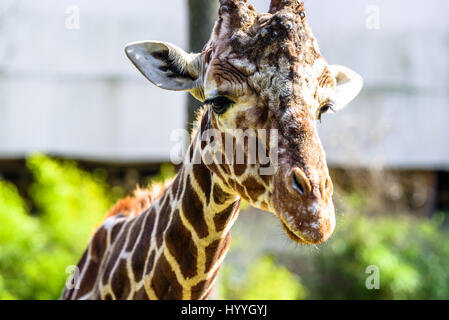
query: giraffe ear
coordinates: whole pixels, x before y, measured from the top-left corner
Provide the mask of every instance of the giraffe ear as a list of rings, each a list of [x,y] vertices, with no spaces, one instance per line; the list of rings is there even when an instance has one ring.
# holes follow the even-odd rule
[[[191,91],[198,87],[198,67],[196,67],[199,54],[189,54],[180,48],[172,44],[158,41],[143,41],[128,44],[125,48],[125,52],[128,57],[141,73],[149,80],[158,87],[169,90],[184,91]]]
[[[363,80],[361,76],[352,70],[346,67],[338,65],[330,65],[329,67],[336,80],[337,85],[335,91],[335,95],[334,99],[335,105],[334,107],[336,111],[342,109],[345,107],[358,95],[361,90],[363,86]]]

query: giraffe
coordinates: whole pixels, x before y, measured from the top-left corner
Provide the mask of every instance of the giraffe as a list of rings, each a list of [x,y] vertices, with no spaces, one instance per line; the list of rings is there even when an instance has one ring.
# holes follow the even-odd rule
[[[258,13],[253,5],[237,0],[220,0],[219,16],[209,40],[201,53],[191,54],[170,43],[155,41],[133,42],[125,47],[126,55],[143,75],[158,87],[169,90],[187,91],[205,104],[198,114],[191,141],[182,166],[173,180],[146,190],[137,190],[134,195],[119,202],[111,209],[102,225],[96,230],[78,265],[79,275],[78,286],[63,291],[62,299],[206,299],[209,295],[231,241],[230,230],[238,216],[241,200],[245,200],[255,207],[271,212],[276,216],[286,233],[294,242],[302,244],[320,244],[329,238],[335,227],[335,217],[332,199],[333,188],[316,124],[324,113],[341,109],[357,96],[362,87],[363,80],[357,73],[343,66],[329,65],[320,53],[317,43],[307,23],[303,2],[292,0],[271,0],[268,13]],[[222,134],[212,140],[219,142],[229,138],[235,143],[232,152],[240,142],[247,157],[250,152],[249,148],[233,129],[247,130],[257,137],[260,129],[275,130],[275,138],[268,137],[264,145],[270,164],[277,164],[271,174],[260,174],[267,164],[231,161],[220,143],[213,144],[207,130],[214,130]],[[205,159],[207,150],[218,151],[215,155]]]

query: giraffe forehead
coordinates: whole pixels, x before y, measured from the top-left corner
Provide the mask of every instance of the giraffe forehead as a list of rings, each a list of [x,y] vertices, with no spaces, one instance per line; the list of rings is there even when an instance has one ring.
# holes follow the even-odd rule
[[[288,79],[290,81],[303,79],[313,86],[316,83],[310,83],[310,79],[314,78],[317,82],[326,65],[319,51],[317,42],[305,20],[289,11],[283,11],[274,15],[270,14],[260,14],[251,27],[240,27],[233,30],[224,29],[222,36],[212,40],[212,44],[215,48],[214,59],[215,63],[211,66],[219,68],[221,72],[230,73],[235,70],[227,70],[228,66],[238,71],[245,78],[256,76],[268,77],[272,79],[276,77],[284,81]],[[260,88],[269,89],[266,85]]]
[[[326,62],[322,57],[318,57],[312,63],[308,64],[284,54],[278,54],[276,58],[267,56],[258,61],[253,61],[246,57],[240,57],[232,54],[225,58],[218,59],[212,69],[212,75],[206,83],[206,92],[213,92],[230,95],[236,98],[245,97],[243,101],[253,103],[254,99],[248,97],[256,94],[258,100],[265,101],[265,105],[270,105],[277,110],[281,103],[285,106],[292,104],[303,105],[313,110],[328,96],[335,86],[335,79],[329,69]]]
[[[311,44],[310,38],[314,38],[306,22],[305,15],[298,14],[289,10],[281,10],[275,13],[265,13],[259,14],[254,10],[244,6],[238,9],[238,14],[228,14],[220,15],[210,39],[218,51],[223,51],[232,46],[232,52],[240,53],[244,56],[252,56],[254,59],[268,45],[276,43],[277,47],[284,46],[286,41],[295,42],[298,47]]]
[[[212,61],[209,66],[210,73],[205,83],[205,93],[228,94],[236,98],[239,103],[257,100],[259,105],[264,105],[275,112],[281,112],[282,106],[291,108],[290,112],[299,114],[296,119],[314,118],[316,111],[323,102],[327,100],[335,86],[335,79],[327,67],[327,63],[320,53],[317,41],[313,35],[304,16],[288,10],[282,10],[274,14],[268,13],[258,14],[250,10],[247,21],[238,25],[224,22],[218,23],[210,43],[214,50]],[[264,113],[264,109],[259,107],[255,112]],[[253,96],[250,100],[247,96]]]

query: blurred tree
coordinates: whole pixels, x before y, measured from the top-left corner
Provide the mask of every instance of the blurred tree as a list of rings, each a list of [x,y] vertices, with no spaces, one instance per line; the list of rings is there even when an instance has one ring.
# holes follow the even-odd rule
[[[218,14],[219,0],[188,0],[189,28],[189,50],[192,52],[201,52],[202,48],[209,39],[210,35]],[[202,104],[190,95],[188,95],[187,110],[188,114],[187,118],[188,124],[188,129],[190,129],[195,116],[195,112]]]
[[[285,267],[277,264],[273,258],[269,256],[263,256],[250,264],[242,276],[242,269],[230,263],[224,266],[218,283],[219,295],[219,299],[246,300],[302,300],[306,298],[307,294],[307,289],[303,285],[298,275],[293,274]]]
[[[262,245],[251,237],[245,224],[241,230],[233,229],[233,243],[217,284],[217,298],[226,299],[448,299],[449,292],[449,229],[442,228],[445,213],[436,213],[430,220],[404,215],[380,215],[373,217],[364,214],[369,195],[360,192],[340,196],[347,207],[339,216],[335,235],[316,252],[299,247],[293,251],[273,251],[256,247]],[[29,204],[21,197],[15,185],[0,178],[0,299],[58,299],[67,277],[67,267],[76,264],[85,248],[94,225],[103,220],[105,212],[123,192],[107,185],[104,171],[85,172],[74,161],[58,160],[37,154],[26,160],[33,177]],[[366,286],[368,266],[377,266],[380,272],[379,289],[371,289]],[[152,177],[152,181],[161,181],[174,175],[173,165],[163,165],[159,176]],[[261,253],[252,255],[248,249]],[[34,208],[32,215],[29,207]],[[252,259],[245,259],[249,254]]]

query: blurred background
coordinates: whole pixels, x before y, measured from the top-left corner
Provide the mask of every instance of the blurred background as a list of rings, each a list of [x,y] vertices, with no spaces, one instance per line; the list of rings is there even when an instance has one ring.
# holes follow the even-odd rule
[[[233,230],[233,242],[212,297],[218,299],[449,299],[449,33],[449,2],[442,0],[423,1],[415,0],[305,0],[308,19],[328,63],[348,66],[364,76],[365,86],[361,94],[349,107],[335,115],[326,115],[319,127],[335,187],[334,200],[337,212],[337,230],[328,242],[319,246],[298,246],[290,241],[274,216],[245,205]],[[126,43],[146,39],[168,41],[191,51],[199,51],[209,36],[218,8],[218,2],[208,0],[132,1],[121,2],[76,0],[1,0],[0,10],[0,299],[56,299],[60,295],[71,265],[75,265],[88,244],[89,235],[111,205],[138,185],[144,186],[173,176],[177,170],[169,161],[171,131],[188,127],[197,104],[184,93],[161,91],[143,78],[126,58],[123,50]],[[379,287],[366,286],[374,266],[379,272]],[[268,11],[269,0],[252,0],[259,11]]]

